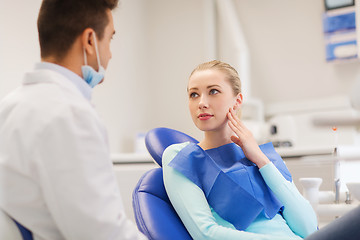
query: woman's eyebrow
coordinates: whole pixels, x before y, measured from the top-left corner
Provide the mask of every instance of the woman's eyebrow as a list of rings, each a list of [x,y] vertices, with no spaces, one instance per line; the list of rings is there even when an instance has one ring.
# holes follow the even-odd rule
[[[188,88],[187,91],[194,90],[198,90],[198,88],[194,87],[192,88]]]
[[[214,84],[216,85],[210,85],[206,88],[210,89],[209,88],[217,87],[222,88],[220,87],[222,86],[218,85]]]
[[[215,87],[221,88],[221,86],[220,85],[214,84],[215,85],[211,85],[207,86],[207,90],[208,89]],[[188,88],[187,91],[195,90],[199,90],[198,89],[197,87],[191,87],[193,88]]]

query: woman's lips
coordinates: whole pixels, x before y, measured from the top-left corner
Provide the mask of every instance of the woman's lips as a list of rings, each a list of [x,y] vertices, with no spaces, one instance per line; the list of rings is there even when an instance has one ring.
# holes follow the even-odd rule
[[[199,114],[198,117],[200,120],[207,120],[211,118],[212,116],[213,118],[213,115],[206,113],[201,113],[203,114]]]

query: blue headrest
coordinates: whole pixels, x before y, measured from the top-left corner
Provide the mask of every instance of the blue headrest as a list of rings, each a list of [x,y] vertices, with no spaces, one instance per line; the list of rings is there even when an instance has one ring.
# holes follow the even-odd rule
[[[173,144],[187,142],[191,142],[198,143],[198,141],[190,136],[186,134],[176,130],[168,128],[154,128],[147,133],[145,137],[145,143],[148,151],[153,158],[159,165],[160,166],[162,166],[162,156],[163,152],[168,146]]]
[[[172,206],[164,188],[162,170],[161,168],[156,168],[145,173],[139,181],[133,193],[133,207],[137,225],[140,231],[146,235],[149,240],[169,239],[174,240],[190,240],[192,239]]]
[[[33,240],[32,232],[26,228],[14,219],[13,220],[17,226],[23,238],[23,240]]]

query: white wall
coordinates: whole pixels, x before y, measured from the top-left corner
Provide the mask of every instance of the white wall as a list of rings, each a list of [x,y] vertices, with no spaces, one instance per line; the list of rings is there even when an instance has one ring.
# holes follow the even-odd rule
[[[263,1],[257,0],[236,0],[239,18],[243,25],[245,34],[250,48],[252,70],[251,71],[253,96],[260,98],[266,103],[272,102],[324,97],[348,93],[354,81],[360,73],[360,67],[359,62],[342,64],[334,64],[325,62],[325,50],[322,29],[322,15],[324,11],[323,0],[296,0],[292,1],[280,0]]]
[[[156,0],[149,1],[143,0],[123,0],[119,8],[114,14],[115,19],[116,36],[112,44],[113,57],[108,70],[106,83],[95,89],[94,98],[98,110],[103,117],[109,130],[110,145],[113,151],[132,151],[135,136],[137,132],[150,130],[155,127],[172,127],[189,133],[193,135],[200,134],[193,126],[187,110],[187,101],[186,88],[188,75],[197,64],[203,61],[205,53],[204,20],[204,12],[202,8],[203,0],[186,0],[178,1]]]
[[[205,21],[207,14],[204,7],[208,0],[122,0],[120,6],[114,13],[116,36],[112,43],[113,57],[108,69],[105,83],[95,88],[93,100],[108,129],[111,151],[116,152],[132,152],[135,134],[140,131],[146,131],[154,127],[163,126],[175,128],[200,138],[202,134],[195,129],[188,113],[186,87],[188,75],[197,64],[209,60],[209,33]],[[321,21],[323,10],[323,0],[273,0],[269,1],[253,0],[234,0],[249,48],[251,60],[251,82],[252,96],[262,99],[265,103],[323,97],[347,93],[360,71],[359,62],[335,65],[326,63]],[[0,0],[0,98],[20,84],[24,71],[30,70],[35,62],[39,60],[39,50],[37,39],[36,19],[41,0],[22,1]]]
[[[148,55],[149,79],[150,87],[148,91],[148,96],[151,100],[150,113],[147,117],[149,128],[163,126],[177,129],[199,137],[199,134],[193,126],[187,107],[187,94],[186,90],[188,77],[193,68],[207,57],[207,44],[206,33],[204,28],[205,14],[203,10],[203,0],[178,0],[174,1],[162,0],[153,0],[151,1],[145,1],[149,16],[147,27]]]
[[[23,73],[32,69],[35,62],[39,61],[40,57],[36,23],[38,11],[40,6],[41,0],[34,0],[28,1],[24,0],[20,1],[4,0],[0,0],[0,99],[6,94],[20,84],[23,76]]]
[[[202,30],[203,22],[202,0],[194,1],[190,0],[178,1],[154,0],[150,1],[142,0],[122,0],[119,7],[114,13],[116,35],[112,43],[113,58],[110,62],[106,76],[106,81],[94,89],[93,101],[107,128],[112,152],[126,152],[133,151],[133,144],[136,133],[160,126],[172,127],[188,132],[189,128],[194,130],[187,112],[186,99],[186,85],[188,75],[194,66],[202,61],[204,41]],[[15,2],[10,0],[1,0],[0,15],[0,99],[20,84],[24,72],[31,70],[34,64],[40,60],[36,23],[37,16],[41,1],[30,1],[24,0]]]
[[[116,33],[111,44],[112,54],[112,58],[109,63],[104,83],[94,88],[93,100],[95,104],[96,108],[103,119],[107,128],[110,142],[110,147],[113,152],[117,152],[132,151],[135,134],[141,131],[146,131],[147,119],[143,117],[148,115],[151,103],[148,99],[148,95],[150,84],[148,81],[148,66],[146,57],[147,47],[146,24],[148,17],[148,13],[145,7],[143,0],[123,0],[117,9],[113,12],[114,22]]]

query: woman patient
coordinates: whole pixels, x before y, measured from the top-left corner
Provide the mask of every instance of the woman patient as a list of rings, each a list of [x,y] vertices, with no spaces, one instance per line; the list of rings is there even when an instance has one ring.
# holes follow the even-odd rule
[[[169,146],[163,153],[163,171],[165,188],[172,204],[193,239],[212,239],[225,240],[229,239],[254,240],[271,239],[275,240],[288,239],[302,239],[318,229],[316,216],[311,206],[301,195],[293,183],[291,176],[282,159],[275,151],[271,143],[258,146],[252,134],[237,117],[237,112],[240,111],[243,98],[241,92],[241,84],[238,74],[234,68],[227,64],[219,61],[211,61],[200,65],[191,73],[188,84],[189,109],[193,120],[198,129],[204,132],[204,139],[198,144],[188,142]]]

